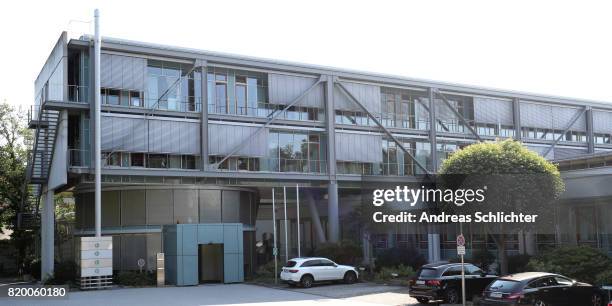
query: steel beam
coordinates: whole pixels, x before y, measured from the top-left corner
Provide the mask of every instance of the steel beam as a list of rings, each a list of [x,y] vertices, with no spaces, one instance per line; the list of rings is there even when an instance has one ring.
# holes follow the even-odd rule
[[[327,139],[327,170],[330,180],[336,180],[336,166],[335,130],[335,104],[333,92],[334,92],[334,76],[329,75],[327,78],[325,90],[325,113],[326,117],[325,124]]]
[[[577,112],[572,119],[568,124],[560,135],[555,140],[546,150],[546,151],[542,154],[545,158],[547,155],[565,135],[568,131],[582,115],[586,113],[587,109],[586,105],[582,110]]]
[[[411,152],[404,147],[403,143],[400,142],[378,119],[360,102],[347,90],[341,82],[334,83],[340,88],[342,93],[359,106],[385,133],[389,137],[403,150],[405,154],[406,154],[413,160],[416,165],[424,171],[428,175],[432,173],[414,157]]]
[[[267,120],[265,124],[257,129],[251,136],[247,138],[247,140],[256,136],[267,127],[281,114],[286,112],[289,108],[293,106],[299,102],[310,92],[318,85],[323,82],[323,77],[322,77],[317,81],[310,87],[288,104],[282,111],[273,113],[271,117]],[[228,154],[220,161],[212,165],[216,169],[218,169],[218,166],[224,162],[248,144],[248,141],[244,141],[239,144]]]
[[[434,93],[436,93],[441,99],[451,110],[459,119],[470,131],[477,139],[478,141],[482,141],[481,137],[478,134],[473,128],[465,119],[451,104],[447,99],[444,94],[441,93],[438,89],[434,89]]]

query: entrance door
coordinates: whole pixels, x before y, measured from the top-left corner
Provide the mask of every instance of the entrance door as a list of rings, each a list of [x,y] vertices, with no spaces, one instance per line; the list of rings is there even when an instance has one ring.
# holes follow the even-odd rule
[[[223,244],[200,244],[199,247],[199,282],[202,283],[218,282],[223,283],[224,279]]]

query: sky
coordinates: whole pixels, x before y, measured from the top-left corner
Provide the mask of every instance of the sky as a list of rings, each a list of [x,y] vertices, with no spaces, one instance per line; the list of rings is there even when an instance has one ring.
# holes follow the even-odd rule
[[[33,104],[33,83],[61,32],[66,29],[74,37],[92,30],[93,9],[100,8],[102,35],[112,37],[304,63],[375,72],[470,85],[600,101],[612,103],[611,75],[612,71],[611,5],[604,1],[396,1],[321,1],[317,0],[295,1],[126,1],[59,1],[38,1],[21,0],[0,2],[0,100],[27,106]]]

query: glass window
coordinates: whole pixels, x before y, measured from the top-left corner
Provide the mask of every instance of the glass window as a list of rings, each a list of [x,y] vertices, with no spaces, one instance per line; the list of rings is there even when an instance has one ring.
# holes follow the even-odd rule
[[[215,89],[216,105],[220,112],[226,112],[227,110],[227,97],[226,84],[222,83],[218,83],[217,85],[216,83]]]
[[[569,286],[573,285],[573,281],[569,279],[563,277],[557,276],[554,277],[554,278],[556,282],[560,285],[565,286]]]
[[[182,158],[182,168],[185,169],[196,169],[196,157],[191,155],[183,155]]]
[[[179,155],[170,155],[169,158],[169,168],[178,169],[182,168],[181,167],[181,156]]]
[[[135,167],[143,167],[145,166],[144,159],[144,153],[131,153],[130,156],[130,166]]]
[[[129,91],[124,91],[126,90],[122,91],[121,90],[121,94],[120,105],[125,106],[129,106],[129,102],[130,100],[129,95]]]
[[[238,84],[236,86],[236,90],[235,95],[236,93],[237,114],[242,115],[246,115],[247,113],[247,89],[246,85]]]
[[[120,91],[115,89],[108,89],[107,96],[107,104],[112,105],[119,105],[119,99],[120,101],[119,94],[120,96]]]
[[[142,104],[141,93],[136,91],[132,91],[131,93],[130,91],[130,106],[136,107],[140,107],[144,106]]]
[[[163,154],[149,154],[148,157],[148,162],[147,164],[149,168],[167,168],[168,163],[167,159],[167,155]]]

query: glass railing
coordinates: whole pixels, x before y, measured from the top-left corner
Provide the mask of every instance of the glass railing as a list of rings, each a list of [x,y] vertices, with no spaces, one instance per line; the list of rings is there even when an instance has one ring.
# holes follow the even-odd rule
[[[257,172],[276,172],[299,173],[326,173],[327,167],[327,161],[323,160],[292,159],[272,158],[259,158],[255,159],[257,164],[248,164],[254,162],[244,163],[237,158],[231,158],[219,165],[218,170],[221,171],[234,171]]]
[[[37,98],[37,103],[49,101],[59,102],[82,103],[89,103],[89,87],[87,86],[74,85],[58,84],[46,84],[42,90]]]
[[[322,109],[298,107],[292,108],[284,112],[281,111],[286,107],[285,105],[265,104],[265,107],[245,107],[239,106],[233,107],[221,106],[213,104],[208,104],[208,110],[209,114],[221,114],[267,118],[274,116],[278,113],[277,119],[284,120],[311,121],[322,121],[324,117],[324,112]]]
[[[201,107],[202,105],[200,97],[186,96],[177,99],[173,98],[164,99],[160,100],[156,99],[145,99],[145,106],[142,106],[140,101],[138,104],[134,103],[130,103],[127,105],[118,105],[121,106],[126,106],[140,108],[144,108],[158,110],[163,110],[185,112],[201,112]]]
[[[425,130],[429,129],[429,119],[418,118],[413,115],[399,115],[391,113],[380,113],[373,113],[374,118],[381,123],[384,127],[391,128],[399,128],[410,129]],[[335,122],[339,124],[362,126],[377,126],[375,120],[365,113],[349,111],[336,111]]]

